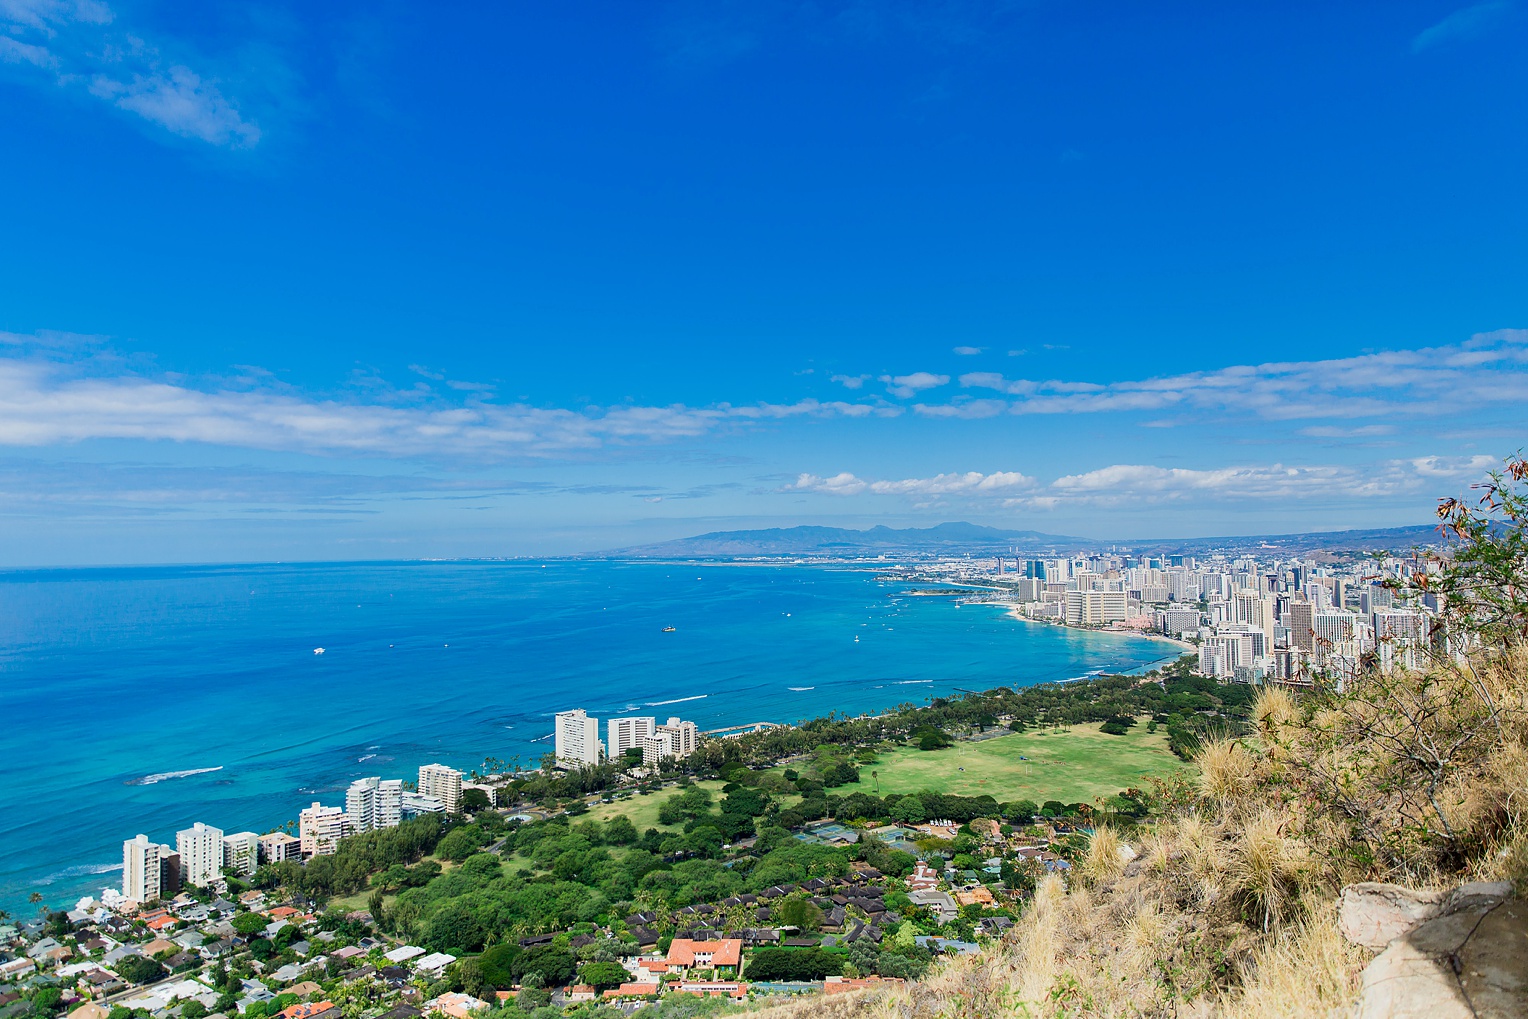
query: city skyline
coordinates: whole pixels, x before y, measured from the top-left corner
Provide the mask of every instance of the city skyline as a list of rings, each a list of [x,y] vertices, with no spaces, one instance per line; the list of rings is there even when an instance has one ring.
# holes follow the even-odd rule
[[[1528,375],[1522,236],[1528,205],[1508,168],[1521,163],[1526,19],[1518,4],[1400,3],[1376,10],[1103,11],[1038,4],[691,5],[459,12],[446,39],[424,12],[266,5],[171,14],[151,5],[21,3],[0,12],[0,129],[23,158],[0,167],[13,202],[0,276],[0,565],[544,555],[599,551],[713,531],[799,524],[921,526],[951,520],[1101,538],[1269,533],[1420,524],[1519,446]]]

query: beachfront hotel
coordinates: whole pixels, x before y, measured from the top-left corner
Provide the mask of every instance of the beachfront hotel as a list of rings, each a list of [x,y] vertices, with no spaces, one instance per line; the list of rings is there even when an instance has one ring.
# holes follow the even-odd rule
[[[462,772],[441,764],[435,763],[420,767],[418,778],[418,793],[420,797],[431,797],[443,804],[446,813],[454,814],[459,812],[462,789]],[[421,809],[416,805],[416,813]]]
[[[555,757],[559,767],[574,769],[589,766],[597,766],[601,761],[603,748],[598,733],[598,719],[587,715],[585,709],[574,709],[557,713],[555,717]]]
[[[664,725],[658,725],[644,743],[644,763],[652,765],[663,759],[687,757],[697,749],[699,743],[697,727],[693,722],[681,720],[677,717],[670,717]]]
[[[652,716],[631,716],[610,719],[607,724],[608,739],[607,743],[609,756],[613,759],[618,758],[628,749],[636,749],[645,751],[646,741],[653,734],[656,727],[656,719]]]

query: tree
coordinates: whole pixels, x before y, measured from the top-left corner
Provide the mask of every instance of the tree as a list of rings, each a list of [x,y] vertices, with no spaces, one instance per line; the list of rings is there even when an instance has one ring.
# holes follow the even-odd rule
[[[246,937],[263,932],[270,922],[266,917],[254,912],[242,912],[235,915],[230,924],[240,936]]]
[[[428,939],[430,947],[438,951],[459,955],[475,951],[482,947],[485,933],[482,926],[464,904],[456,903],[445,907],[430,920]]]
[[[1033,817],[1039,812],[1039,807],[1034,801],[1025,799],[1010,803],[1007,809],[1006,816],[1014,825],[1026,825],[1032,822]]]
[[[474,997],[483,998],[490,989],[483,966],[477,958],[462,959],[455,964],[455,974],[464,992]]]
[[[1520,452],[1505,461],[1503,469],[1491,472],[1486,481],[1472,487],[1482,493],[1473,505],[1457,498],[1441,500],[1437,511],[1443,533],[1453,540],[1452,557],[1443,560],[1435,587],[1445,596],[1444,609],[1447,617],[1460,632],[1477,635],[1486,646],[1504,647],[1512,640],[1528,639],[1528,492],[1528,461]],[[1431,585],[1425,573],[1417,578],[1417,586],[1425,593]]]
[[[461,791],[460,806],[462,813],[470,814],[490,808],[492,804],[487,793],[481,789],[472,788]]]
[[[160,979],[166,974],[166,970],[159,962],[142,956],[132,955],[124,958],[117,962],[114,967],[119,976],[131,983],[140,984],[149,983]]]
[[[928,819],[923,803],[918,797],[909,795],[901,798],[892,809],[893,818],[911,824],[919,824]]]
[[[773,980],[802,981],[821,980],[827,976],[840,974],[846,960],[846,956],[827,952],[819,948],[805,949],[758,949],[749,958],[745,974],[749,979],[758,981]]]
[[[814,931],[820,929],[823,917],[821,909],[804,896],[794,895],[785,900],[774,913],[782,925],[796,927],[804,931]]]
[[[182,1019],[202,1019],[209,1014],[205,1005],[194,999],[184,1003],[181,1007],[181,1015]]]
[[[629,979],[629,975],[626,969],[617,962],[590,962],[579,968],[578,975],[581,982],[593,986],[597,992],[617,987]]]
[[[436,854],[443,859],[461,863],[487,843],[486,833],[474,825],[463,825],[454,829],[442,838],[436,846]]]
[[[612,845],[629,845],[638,841],[639,835],[631,819],[625,815],[618,815],[610,820],[606,825],[603,834],[604,841]]]
[[[33,1009],[46,1014],[57,1010],[61,1007],[62,991],[56,987],[44,987],[37,991],[32,998]]]

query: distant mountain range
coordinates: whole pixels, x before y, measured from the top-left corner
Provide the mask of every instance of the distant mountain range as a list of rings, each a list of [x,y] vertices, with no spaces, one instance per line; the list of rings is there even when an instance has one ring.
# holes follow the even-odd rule
[[[1027,530],[1007,530],[963,522],[949,522],[925,528],[894,529],[882,525],[863,530],[808,525],[786,528],[722,531],[614,551],[610,555],[656,557],[850,556],[884,552],[993,554],[1017,547],[1021,553],[1091,551],[1116,546],[1142,552],[1195,554],[1212,550],[1274,548],[1289,553],[1317,550],[1344,551],[1374,549],[1405,549],[1437,542],[1437,530],[1431,525],[1294,534],[1168,539],[1099,540]]]

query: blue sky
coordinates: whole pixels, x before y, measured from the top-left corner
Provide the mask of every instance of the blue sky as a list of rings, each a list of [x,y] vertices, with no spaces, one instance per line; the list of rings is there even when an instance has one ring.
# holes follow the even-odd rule
[[[800,523],[923,525],[949,519],[1121,539],[1415,524],[1522,442],[1528,383],[1528,3],[1150,5],[1042,2],[729,2],[453,6],[0,0],[0,549],[0,564],[538,554],[600,549],[715,529]]]

